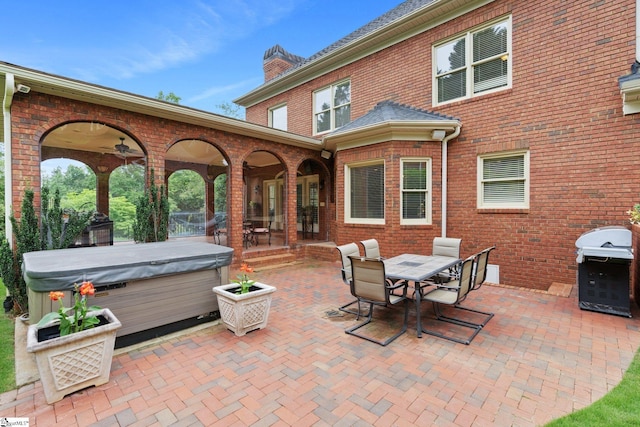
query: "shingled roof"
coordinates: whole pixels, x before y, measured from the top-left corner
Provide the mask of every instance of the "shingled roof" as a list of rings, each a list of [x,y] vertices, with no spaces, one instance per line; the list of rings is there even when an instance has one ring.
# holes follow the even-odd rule
[[[420,109],[388,100],[377,103],[369,112],[334,131],[330,135],[337,135],[341,133],[350,131],[355,129],[391,121],[399,122],[404,121],[446,121],[457,120],[456,118],[435,112]]]
[[[391,23],[396,20],[411,13],[416,10],[424,6],[432,3],[437,0],[407,0],[391,10],[361,27],[344,37],[307,58],[302,57],[288,53],[287,54],[296,58],[295,65],[279,75],[281,76],[290,73],[308,63],[316,60],[339,48],[375,31],[380,28]],[[265,59],[267,55],[275,46],[265,52]]]

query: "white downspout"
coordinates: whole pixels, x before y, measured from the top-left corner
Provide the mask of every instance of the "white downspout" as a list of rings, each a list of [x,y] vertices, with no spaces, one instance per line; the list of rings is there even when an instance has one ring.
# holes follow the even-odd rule
[[[456,127],[454,132],[442,139],[442,173],[441,182],[442,205],[441,209],[442,213],[441,227],[442,237],[447,237],[447,192],[448,182],[447,178],[448,176],[447,167],[448,141],[456,137],[460,134],[461,127],[460,125]]]
[[[640,63],[640,0],[636,0],[636,5],[635,12],[636,16],[635,37],[635,57],[636,63]]]
[[[11,125],[11,107],[12,101],[15,91],[15,81],[13,74],[7,73],[5,76],[5,84],[3,102],[2,107],[3,111],[4,153],[4,164],[5,196],[4,200],[5,210],[5,237],[13,249],[13,241],[12,237],[13,233],[10,219],[11,213],[13,189],[12,186],[12,157],[11,142],[12,138]]]

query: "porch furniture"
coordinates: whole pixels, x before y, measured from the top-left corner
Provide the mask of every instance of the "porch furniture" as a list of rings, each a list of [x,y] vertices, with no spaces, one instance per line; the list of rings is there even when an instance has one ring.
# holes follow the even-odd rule
[[[364,252],[364,256],[368,258],[382,259],[380,252],[379,244],[376,239],[367,239],[369,240],[364,240],[359,243],[363,246]]]
[[[352,271],[352,279],[351,286],[352,292],[359,302],[369,304],[369,312],[366,318],[363,322],[345,330],[347,334],[353,335],[378,344],[384,347],[401,335],[406,332],[407,328],[409,307],[407,295],[407,286],[406,282],[398,282],[394,283],[387,279],[385,273],[385,266],[382,260],[355,256],[350,256]],[[404,318],[402,328],[396,333],[390,337],[383,340],[378,340],[370,336],[365,335],[356,331],[368,324],[372,321],[374,306],[389,306],[401,303],[404,302]],[[394,294],[393,291],[402,287],[403,291],[401,295]]]
[[[483,327],[481,325],[443,315],[440,309],[441,304],[449,305],[455,308],[460,308],[458,305],[467,295],[471,288],[473,280],[474,260],[473,256],[464,260],[461,267],[459,279],[453,280],[450,282],[437,287],[431,291],[423,295],[422,298],[433,303],[434,312],[437,320],[468,328],[472,330],[471,335],[463,339],[437,331],[423,328],[423,332],[436,336],[460,343],[468,345]]]
[[[432,255],[450,256],[451,257],[460,258],[460,253],[461,239],[457,238],[439,237],[435,237],[433,241]],[[441,273],[434,277],[434,281],[440,283],[447,282],[453,278],[456,278],[458,272],[453,268],[447,272]]]
[[[421,283],[459,263],[461,259],[454,257],[435,255],[431,255],[404,254],[389,258],[384,260],[386,277],[395,280],[402,279],[408,282],[411,281],[414,283],[414,298],[416,306],[416,328],[418,337],[422,337],[422,329],[420,309],[421,295]]]
[[[225,228],[219,227],[219,223],[214,223],[214,243],[217,243],[219,246],[221,243],[221,235],[227,235],[227,230],[225,226]]]
[[[496,247],[492,246],[481,251],[473,256],[475,260],[474,266],[472,283],[470,291],[478,290],[486,280],[489,253]],[[478,325],[483,328],[494,315],[494,313],[486,312],[461,306],[462,299],[454,306],[458,309],[464,310],[485,316],[485,320]]]
[[[253,243],[254,245],[255,240],[253,232],[253,223],[249,221],[245,221],[244,223],[243,221],[243,244],[245,249],[249,248]]]
[[[310,239],[314,239],[314,214],[315,206],[307,206],[302,208],[301,215],[301,223],[302,239],[306,241],[308,233],[310,235]]]
[[[267,235],[268,237],[268,245],[271,246],[271,221],[269,221],[267,227],[253,227],[254,243],[255,241],[256,247],[259,243],[259,236],[262,235]]]
[[[352,274],[351,260],[350,256],[360,257],[359,247],[354,243],[350,243],[344,245],[338,246],[337,249],[341,257],[342,267],[341,272],[344,283],[349,286],[351,292]],[[361,311],[359,300],[356,297],[356,299],[340,307],[339,310],[347,313],[354,314],[359,318]],[[346,308],[358,302],[358,307],[357,312]]]

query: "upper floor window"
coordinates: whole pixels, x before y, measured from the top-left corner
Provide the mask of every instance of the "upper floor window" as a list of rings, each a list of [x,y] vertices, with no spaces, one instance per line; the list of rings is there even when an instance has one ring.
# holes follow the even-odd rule
[[[369,162],[363,163],[345,165],[345,223],[384,224],[384,206],[385,202],[384,187],[384,181],[385,177],[384,168],[384,161],[377,159]]]
[[[417,158],[415,159],[401,159],[401,224],[431,224],[431,160],[427,158]]]
[[[478,208],[528,208],[529,204],[529,151],[513,152],[478,156]]]
[[[314,134],[318,134],[337,129],[350,122],[350,81],[346,80],[314,92]]]
[[[511,22],[510,18],[469,32],[434,47],[434,98],[438,104],[458,99],[471,97],[489,91],[502,89],[510,86],[511,76]]]
[[[269,110],[269,123],[270,127],[286,131],[287,129],[287,104],[281,105],[273,108]]]

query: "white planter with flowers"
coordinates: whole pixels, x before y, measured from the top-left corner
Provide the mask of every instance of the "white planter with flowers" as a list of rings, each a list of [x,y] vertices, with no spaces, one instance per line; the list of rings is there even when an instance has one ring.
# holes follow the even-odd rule
[[[86,297],[94,293],[93,285],[89,282],[83,282],[81,286],[75,285],[74,307],[66,308],[61,305],[59,310],[44,316],[38,324],[30,325],[27,332],[27,351],[34,353],[47,403],[51,404],[60,400],[69,394],[91,386],[97,386],[108,382],[117,331],[122,325],[109,309],[95,306],[87,307]],[[54,291],[50,293],[50,299],[61,301],[64,293]]]
[[[276,291],[275,287],[248,279],[248,274],[254,270],[246,264],[242,264],[239,279],[230,284],[213,287],[213,292],[216,292],[221,319],[227,328],[239,336],[243,336],[248,332],[266,327],[271,304],[272,294]]]

